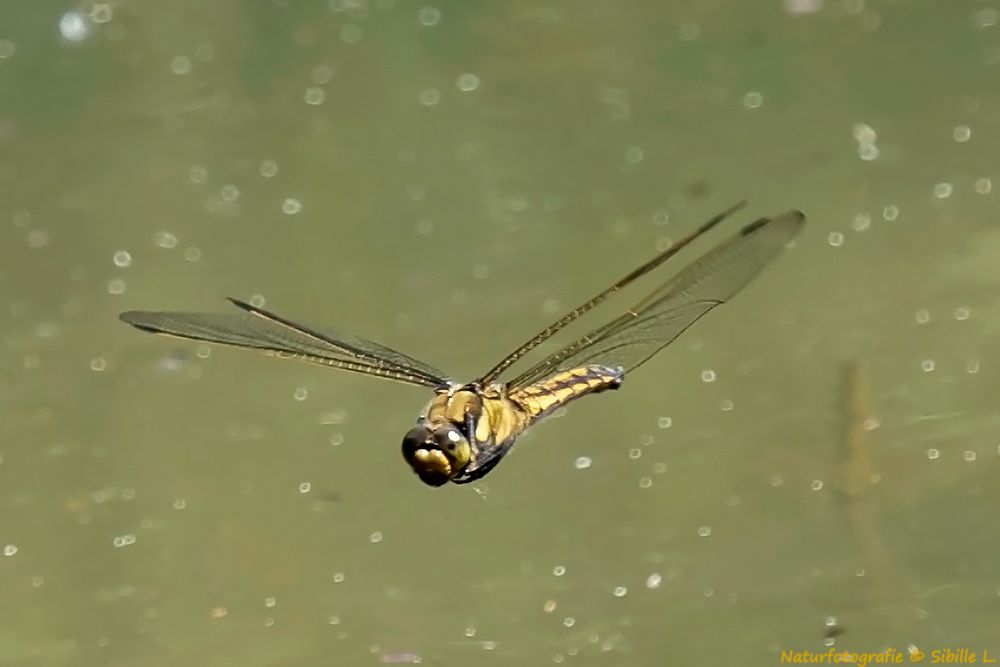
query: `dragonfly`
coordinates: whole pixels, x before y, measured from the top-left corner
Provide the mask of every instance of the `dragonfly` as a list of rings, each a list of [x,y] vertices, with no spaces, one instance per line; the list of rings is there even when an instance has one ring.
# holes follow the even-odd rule
[[[670,277],[632,307],[513,376],[512,370],[533,350],[625,288],[649,274],[743,207],[743,201],[715,216],[524,342],[478,378],[461,384],[433,366],[372,340],[330,329],[308,326],[238,299],[228,299],[240,311],[227,314],[157,311],[126,311],[118,317],[138,329],[160,335],[254,350],[279,358],[297,360],[430,389],[434,394],[402,441],[402,455],[419,479],[433,487],[474,482],[493,470],[528,428],[568,403],[585,396],[619,388],[625,378],[717,306],[729,300],[776,258],[804,226],[805,216],[797,209],[751,222]]]

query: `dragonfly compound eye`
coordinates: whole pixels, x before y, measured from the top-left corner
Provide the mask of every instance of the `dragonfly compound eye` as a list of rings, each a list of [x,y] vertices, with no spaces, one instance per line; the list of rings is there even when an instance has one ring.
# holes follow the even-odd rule
[[[424,426],[417,426],[410,430],[404,437],[402,444],[402,451],[404,458],[421,480],[430,486],[441,486],[447,483],[452,477],[455,470],[450,459],[439,446],[433,433]]]

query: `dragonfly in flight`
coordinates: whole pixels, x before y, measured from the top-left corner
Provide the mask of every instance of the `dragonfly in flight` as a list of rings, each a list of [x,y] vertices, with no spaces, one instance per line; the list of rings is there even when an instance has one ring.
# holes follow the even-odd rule
[[[346,333],[303,325],[237,299],[229,299],[241,312],[218,314],[179,312],[127,311],[119,319],[143,331],[168,336],[256,350],[279,358],[294,359],[427,388],[435,393],[402,441],[402,454],[417,476],[428,485],[463,484],[480,479],[496,466],[526,429],[565,404],[584,396],[621,387],[624,377],[661,350],[707,313],[733,296],[774,260],[805,224],[805,215],[795,210],[751,222],[665,281],[635,305],[508,380],[508,371],[532,350],[624,288],[648,274],[742,207],[743,202],[717,215],[523,343],[477,379],[464,383],[455,382],[435,367],[373,341]]]

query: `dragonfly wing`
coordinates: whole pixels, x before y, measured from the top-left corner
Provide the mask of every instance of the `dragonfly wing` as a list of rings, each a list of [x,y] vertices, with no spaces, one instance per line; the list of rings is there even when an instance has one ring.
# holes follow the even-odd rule
[[[598,328],[521,374],[509,383],[514,388],[527,386],[557,372],[591,364],[622,367],[626,373],[636,368],[675,339],[701,317],[734,295],[760,273],[767,264],[775,258],[803,226],[805,217],[798,211],[792,211],[774,218],[764,218],[749,224],[732,237],[696,260],[619,317]]]
[[[446,386],[449,382],[443,373],[431,366],[388,347],[360,337],[301,325],[269,312],[235,300],[230,300],[244,310],[244,314],[220,314],[144,311],[129,311],[121,314],[119,319],[142,330],[162,335],[262,351],[280,357],[293,358],[328,366],[385,377],[423,386]]]

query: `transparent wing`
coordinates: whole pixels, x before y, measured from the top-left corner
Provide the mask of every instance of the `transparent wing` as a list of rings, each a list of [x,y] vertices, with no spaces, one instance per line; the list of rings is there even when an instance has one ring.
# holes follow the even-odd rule
[[[273,313],[238,300],[229,300],[245,312],[240,314],[213,314],[174,312],[128,311],[119,316],[121,320],[141,330],[163,335],[261,351],[282,358],[288,358],[396,380],[417,385],[433,387],[447,386],[449,381],[441,370],[378,343],[356,336],[328,330],[321,331],[283,318]]]
[[[806,219],[799,211],[791,211],[774,218],[764,218],[747,225],[731,238],[707,252],[623,314],[591,332],[508,382],[512,388],[525,387],[557,372],[591,364],[622,367],[626,373],[638,367],[715,307],[729,299],[761,272],[765,266],[778,256],[784,247],[801,229]]]

